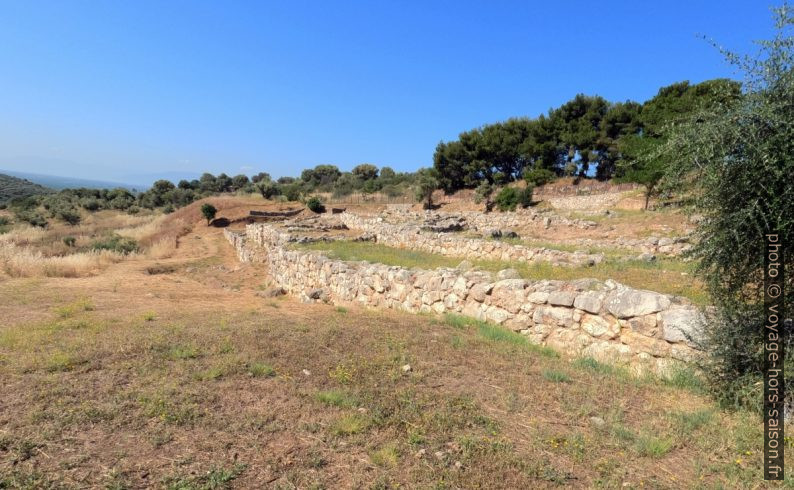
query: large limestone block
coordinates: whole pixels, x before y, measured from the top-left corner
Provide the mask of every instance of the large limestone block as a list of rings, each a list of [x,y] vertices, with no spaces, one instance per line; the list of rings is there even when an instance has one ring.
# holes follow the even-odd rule
[[[617,337],[620,332],[620,325],[615,321],[611,322],[599,316],[584,314],[581,319],[581,329],[593,337],[607,339],[613,339]]]
[[[629,331],[621,334],[621,341],[625,344],[630,346],[634,350],[641,353],[644,352],[656,357],[669,357],[671,352],[670,344],[662,340],[649,337],[636,332]]]
[[[579,309],[586,311],[586,312],[595,314],[599,313],[602,307],[604,299],[606,295],[604,293],[595,291],[588,291],[579,294],[574,301],[574,306]]]
[[[556,291],[549,294],[548,299],[548,303],[555,306],[566,306],[568,307],[573,306],[574,301],[576,297],[576,293],[569,291]]]
[[[700,312],[693,308],[675,308],[663,312],[659,315],[662,331],[663,338],[669,342],[675,343],[684,342],[692,345],[692,340],[697,341],[700,335],[700,329],[704,320]]]
[[[481,302],[485,301],[486,297],[490,294],[493,288],[493,284],[487,283],[478,283],[471,288],[468,296],[476,301]]]
[[[562,307],[544,306],[539,306],[535,311],[533,315],[533,321],[537,324],[545,324],[569,327],[573,324],[573,311],[574,310]]]
[[[606,301],[606,309],[613,315],[618,318],[627,318],[655,313],[663,310],[669,307],[671,302],[667,296],[649,291],[630,289],[632,288],[620,288],[608,294]]]

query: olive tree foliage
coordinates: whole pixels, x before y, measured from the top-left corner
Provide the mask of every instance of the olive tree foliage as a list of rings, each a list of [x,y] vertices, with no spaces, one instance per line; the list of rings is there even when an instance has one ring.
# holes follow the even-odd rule
[[[415,196],[416,200],[423,203],[424,209],[430,209],[433,207],[432,194],[439,186],[439,182],[436,170],[432,168],[423,168],[417,171],[417,175],[415,191]]]
[[[759,408],[762,400],[760,377],[763,371],[764,311],[764,259],[767,234],[776,234],[788,248],[788,254],[781,266],[785,279],[784,307],[790,317],[794,307],[794,124],[794,9],[786,4],[774,10],[776,33],[773,39],[757,42],[759,52],[753,55],[741,55],[719,48],[728,61],[744,73],[743,94],[739,99],[724,98],[722,102],[700,110],[691,120],[676,127],[658,151],[670,163],[666,170],[665,185],[689,190],[694,210],[703,215],[696,232],[698,239],[692,253],[699,263],[698,271],[708,287],[715,309],[708,317],[702,341],[709,355],[704,366],[714,392],[723,403]],[[791,362],[794,358],[790,335],[785,335],[786,358]],[[794,377],[787,376],[786,383],[794,382]]]

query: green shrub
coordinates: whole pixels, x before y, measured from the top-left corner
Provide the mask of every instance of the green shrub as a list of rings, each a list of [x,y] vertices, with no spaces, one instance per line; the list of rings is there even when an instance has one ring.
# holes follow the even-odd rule
[[[525,188],[520,190],[518,196],[518,204],[523,208],[529,207],[532,203],[534,188],[533,186],[528,184]]]
[[[91,245],[91,249],[95,251],[107,250],[123,254],[127,254],[139,251],[138,243],[133,239],[119,236],[114,234],[108,237],[96,241]]]
[[[537,186],[541,186],[554,181],[557,177],[554,172],[546,169],[532,168],[528,168],[524,170],[523,176],[527,183],[537,187]]]
[[[17,212],[16,215],[17,220],[28,223],[33,226],[42,228],[46,227],[48,223],[46,219],[39,212],[25,211]]]
[[[494,199],[494,201],[500,211],[514,211],[518,203],[518,192],[515,188],[509,187],[504,187],[497,195]]]
[[[207,221],[208,226],[215,217],[218,210],[210,203],[206,203],[201,206],[201,210],[202,214]]]
[[[73,208],[62,208],[55,213],[55,217],[73,226],[79,224],[81,220],[81,216],[77,210]]]
[[[517,206],[527,207],[531,204],[534,187],[528,185],[525,189],[518,189],[511,187],[506,187],[501,190],[494,199],[494,201],[500,211],[514,211]]]
[[[474,203],[479,204],[484,201],[487,203],[494,190],[492,185],[488,182],[484,180],[475,190]]]
[[[306,206],[313,212],[317,213],[321,213],[325,211],[325,208],[321,200],[317,197],[312,197],[306,202]]]
[[[62,238],[62,240],[65,245],[69,247],[74,247],[76,243],[76,238],[72,236],[67,236]]]
[[[9,221],[6,217],[0,216],[0,226],[5,226],[9,224]]]

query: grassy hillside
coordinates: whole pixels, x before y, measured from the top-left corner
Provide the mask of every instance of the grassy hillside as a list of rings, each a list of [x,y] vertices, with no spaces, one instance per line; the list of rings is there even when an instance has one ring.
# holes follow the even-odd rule
[[[14,198],[23,197],[36,194],[40,194],[52,192],[50,189],[34,183],[27,180],[3,174],[0,174],[0,204],[6,203]]]

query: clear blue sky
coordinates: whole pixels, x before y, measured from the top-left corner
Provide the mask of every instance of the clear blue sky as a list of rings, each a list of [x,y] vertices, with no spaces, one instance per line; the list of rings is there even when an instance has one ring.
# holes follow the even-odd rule
[[[266,170],[275,176],[298,174],[301,169],[328,162],[346,170],[363,161],[407,171],[431,164],[434,145],[470,128],[516,116],[536,116],[580,93],[601,95],[610,100],[647,100],[663,85],[682,80],[698,81],[735,75],[714,49],[696,36],[704,34],[737,51],[752,50],[751,40],[770,37],[772,21],[767,2],[748,0],[638,2],[634,1],[341,1],[337,2],[141,1],[0,1],[0,168],[111,180],[165,172],[253,173]]]

